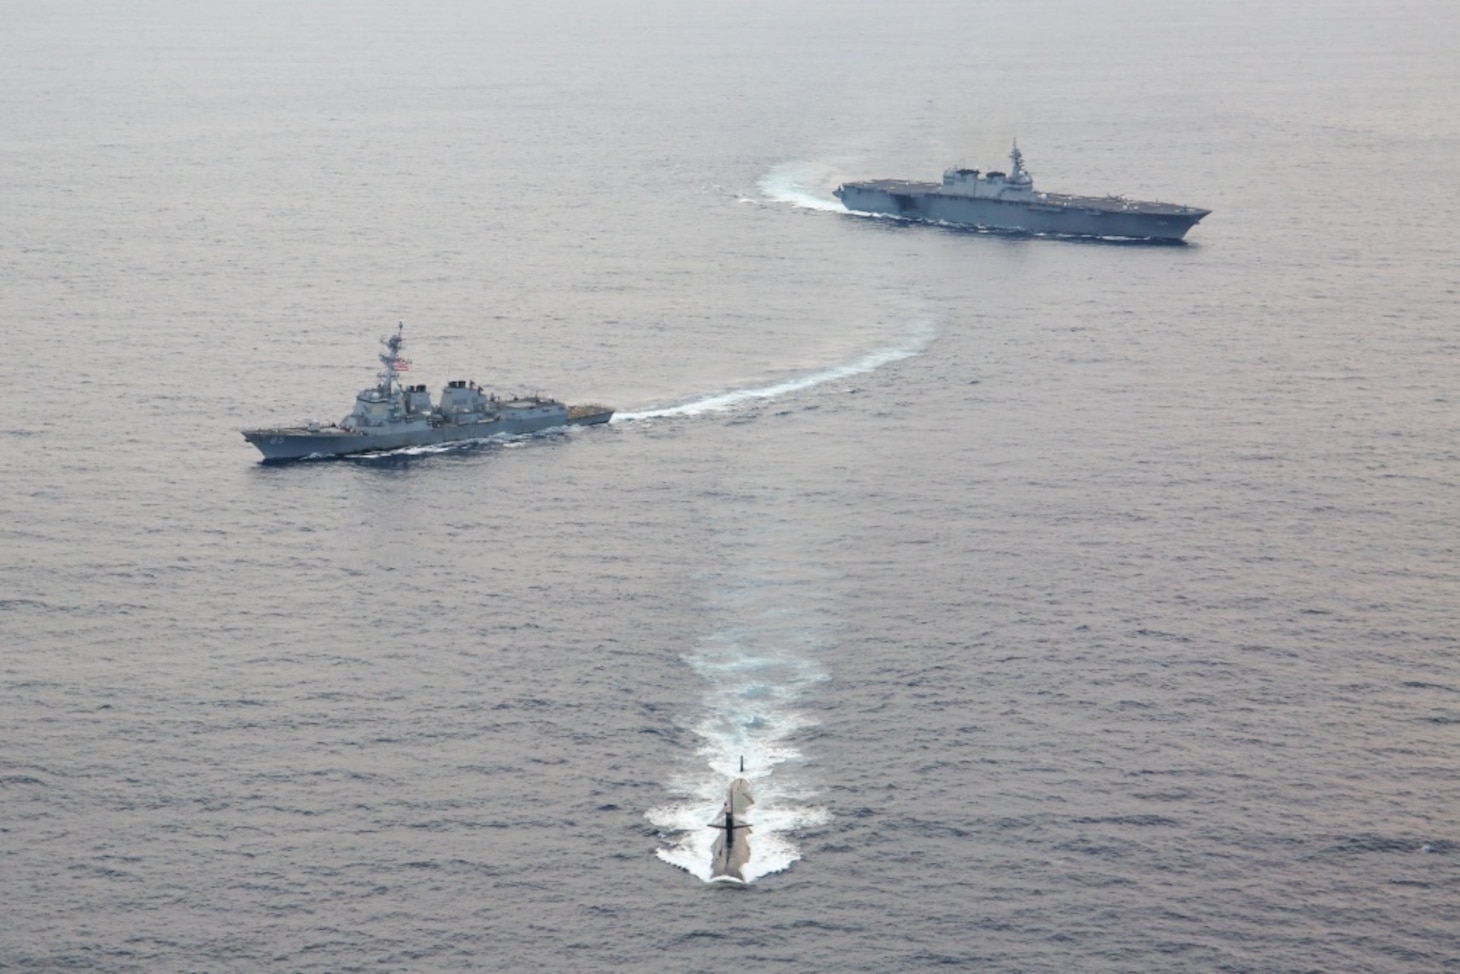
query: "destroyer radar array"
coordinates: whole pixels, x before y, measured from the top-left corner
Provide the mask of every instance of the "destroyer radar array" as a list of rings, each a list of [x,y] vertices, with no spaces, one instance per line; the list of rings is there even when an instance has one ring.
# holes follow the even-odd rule
[[[384,350],[378,355],[382,366],[375,385],[358,392],[353,410],[337,424],[308,423],[302,426],[242,430],[243,437],[259,449],[266,462],[357,454],[481,439],[499,435],[519,435],[567,425],[595,425],[609,422],[614,410],[600,405],[569,405],[536,394],[501,398],[468,380],[452,380],[443,388],[439,404],[433,404],[425,385],[403,385],[399,375],[410,368],[403,356],[403,322],[394,334],[380,340]]]
[[[1002,231],[1082,237],[1117,238],[1177,242],[1210,211],[1196,207],[1128,199],[1120,196],[1090,197],[1035,191],[1031,174],[1024,167],[1022,154],[1015,142],[1010,157],[1010,173],[959,168],[945,170],[941,184],[890,179],[844,183],[834,193],[848,210],[911,220]]]

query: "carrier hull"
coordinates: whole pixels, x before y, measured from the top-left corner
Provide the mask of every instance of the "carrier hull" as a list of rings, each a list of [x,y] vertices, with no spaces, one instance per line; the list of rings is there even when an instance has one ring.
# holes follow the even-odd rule
[[[1016,143],[1010,155],[1011,169],[1008,173],[959,168],[944,171],[942,184],[891,179],[850,182],[837,188],[835,194],[850,212],[890,216],[900,219],[1011,232],[1065,236],[1177,242],[1210,211],[1198,207],[1129,199],[1119,196],[1094,197],[1035,191],[1031,173],[1023,165],[1023,157]]]
[[[942,193],[938,184],[886,180],[873,182],[844,184],[836,193],[849,211],[885,215],[908,220],[956,225],[1003,231],[1072,236],[1178,241],[1209,212],[1185,207],[1164,207],[1158,210],[1120,207],[1122,201],[1043,194],[1043,199],[1033,202],[981,199]]]

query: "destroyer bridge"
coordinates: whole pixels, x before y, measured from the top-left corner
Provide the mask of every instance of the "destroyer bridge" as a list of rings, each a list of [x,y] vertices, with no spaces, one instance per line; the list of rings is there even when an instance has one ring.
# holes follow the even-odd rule
[[[1035,191],[1031,173],[1024,168],[1022,154],[1015,143],[1010,156],[1011,172],[956,168],[945,170],[941,184],[894,179],[882,179],[842,184],[834,193],[850,211],[913,220],[1005,231],[1072,236],[1177,241],[1211,211],[1191,206],[1128,199],[1122,196],[1094,197]]]

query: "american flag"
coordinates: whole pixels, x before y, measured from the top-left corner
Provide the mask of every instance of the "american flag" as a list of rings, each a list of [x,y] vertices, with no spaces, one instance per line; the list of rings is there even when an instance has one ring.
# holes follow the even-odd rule
[[[409,371],[410,367],[410,362],[402,358],[396,358],[393,363],[393,370],[400,372]]]

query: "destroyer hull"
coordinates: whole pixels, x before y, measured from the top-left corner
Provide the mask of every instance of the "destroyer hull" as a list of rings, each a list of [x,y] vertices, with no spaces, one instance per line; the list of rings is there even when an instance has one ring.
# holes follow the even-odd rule
[[[1042,194],[1038,199],[1018,201],[971,197],[942,192],[937,184],[886,180],[873,182],[844,184],[836,193],[848,210],[912,220],[1003,231],[1085,237],[1137,239],[1174,242],[1181,241],[1188,230],[1210,212],[1196,208],[1108,199]]]
[[[406,430],[384,431],[347,430],[341,427],[322,427],[317,430],[301,427],[244,430],[241,435],[262,452],[265,462],[295,460],[318,456],[327,457],[386,451],[481,439],[502,435],[524,435],[567,425],[599,425],[609,422],[613,410],[590,407],[571,407],[567,416],[508,418],[461,424],[449,424]]]

